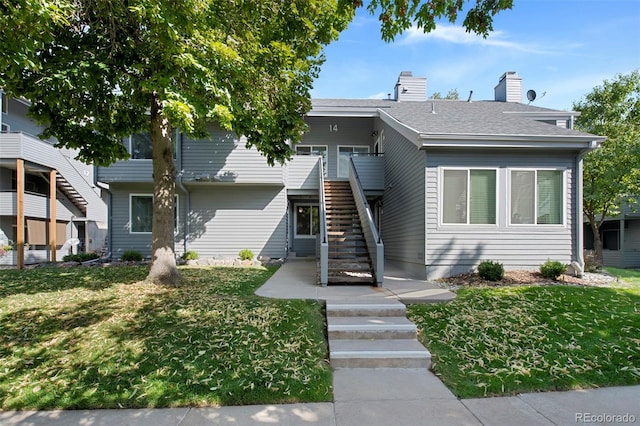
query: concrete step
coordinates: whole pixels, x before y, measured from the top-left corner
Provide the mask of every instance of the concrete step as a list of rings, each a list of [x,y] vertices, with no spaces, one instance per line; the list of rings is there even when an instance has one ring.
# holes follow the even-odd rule
[[[328,284],[335,284],[352,285],[365,284],[370,285],[374,284],[375,280],[370,273],[366,274],[362,274],[362,271],[358,271],[358,275],[328,275]]]
[[[405,317],[373,316],[362,317],[362,316],[354,317],[327,317],[327,327],[329,339],[349,339],[417,339],[417,328],[415,324],[410,321]]]
[[[330,340],[330,356],[332,368],[431,368],[431,354],[416,339],[370,340]]]
[[[327,302],[326,307],[326,313],[327,317],[359,317],[363,316],[378,317],[406,317],[406,306],[401,303],[345,303]]]

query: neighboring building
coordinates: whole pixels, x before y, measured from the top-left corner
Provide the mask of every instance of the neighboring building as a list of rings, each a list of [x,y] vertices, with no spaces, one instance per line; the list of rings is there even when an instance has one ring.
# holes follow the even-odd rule
[[[176,139],[177,186],[176,253],[194,249],[202,257],[236,256],[240,249],[249,248],[257,255],[273,257],[298,256],[320,256],[321,282],[350,282],[363,275],[381,281],[384,260],[392,262],[417,277],[430,279],[470,271],[482,260],[501,261],[506,268],[537,268],[549,258],[572,264],[579,273],[583,267],[582,250],[581,170],[583,153],[595,148],[604,138],[571,130],[576,112],[557,111],[522,104],[521,79],[513,72],[504,73],[496,87],[494,101],[426,100],[426,80],[403,71],[398,80],[393,99],[317,99],[306,118],[310,130],[295,147],[297,154],[286,166],[269,167],[256,150],[245,148],[245,139],[211,125],[211,140],[195,140],[179,135]],[[144,135],[136,135],[125,141],[133,158],[98,170],[98,180],[109,185],[110,250],[115,257],[132,248],[150,256],[152,200],[150,142]],[[356,264],[366,258],[368,251],[373,271],[360,271]],[[334,181],[350,181],[346,187]],[[352,267],[348,275],[337,276]]]
[[[0,258],[0,265],[20,265],[60,259],[71,251],[100,251],[105,247],[107,231],[107,208],[100,196],[100,190],[93,184],[94,167],[75,160],[74,151],[54,147],[55,140],[41,140],[36,136],[44,130],[27,117],[29,102],[18,99],[10,99],[0,90],[0,102],[2,109],[0,116],[0,246],[11,245],[13,249]],[[24,249],[20,254],[18,247],[22,242]]]
[[[600,228],[600,236],[603,243],[603,265],[621,268],[640,268],[640,212],[637,205],[632,208],[629,204],[624,205],[620,215],[616,217],[607,218]],[[587,250],[593,250],[593,232],[587,220],[585,218],[584,229],[585,241],[584,245]]]

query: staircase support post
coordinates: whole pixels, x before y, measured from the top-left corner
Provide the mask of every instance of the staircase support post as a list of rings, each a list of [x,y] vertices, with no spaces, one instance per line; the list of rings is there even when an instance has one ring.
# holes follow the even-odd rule
[[[57,192],[56,179],[57,171],[53,168],[49,173],[49,182],[50,186],[49,190],[50,196],[49,219],[49,234],[50,256],[50,262],[56,262],[56,256],[57,234],[56,236],[57,228],[56,220],[57,214],[56,210],[57,198]]]

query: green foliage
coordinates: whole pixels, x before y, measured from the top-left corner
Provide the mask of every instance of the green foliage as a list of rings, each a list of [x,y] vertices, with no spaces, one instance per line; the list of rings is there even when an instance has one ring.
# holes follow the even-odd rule
[[[605,80],[602,86],[597,86],[581,100],[573,104],[573,109],[582,113],[576,119],[576,129],[607,137],[599,149],[589,152],[584,158],[584,194],[583,203],[584,213],[590,223],[595,239],[594,244],[598,261],[602,263],[602,246],[599,230],[605,217],[618,215],[622,206],[626,203],[633,205],[637,204],[636,196],[640,194],[640,71],[636,70],[628,74],[618,75],[611,81]]]
[[[478,266],[477,270],[480,277],[486,280],[493,281],[497,281],[501,280],[504,276],[504,269],[502,264],[496,261],[496,262],[486,260],[481,262]]]
[[[377,14],[381,24],[381,35],[383,40],[392,41],[397,36],[414,25],[426,32],[430,32],[436,28],[436,23],[441,19],[445,19],[452,23],[456,21],[466,2],[462,0],[432,0],[428,1],[420,0],[371,0],[367,7],[371,14]],[[511,9],[514,0],[478,0],[473,2],[471,7],[467,12],[463,25],[468,31],[472,31],[485,37],[493,30],[493,17],[502,10]],[[362,4],[361,0],[349,0],[358,6]]]
[[[253,260],[254,256],[253,252],[251,250],[247,249],[241,249],[239,253],[239,258],[242,260]]]
[[[128,250],[124,252],[123,252],[121,256],[121,261],[134,261],[138,262],[143,260],[143,257],[141,253],[137,251],[133,250]]]
[[[182,256],[182,259],[187,261],[190,260],[195,260],[199,259],[199,256],[197,252],[192,250],[190,250],[185,252],[184,252]]]
[[[182,285],[178,287],[158,286],[143,281],[148,269],[145,265],[97,268],[40,268],[29,270],[0,270],[0,341],[4,342],[0,356],[0,409],[79,409],[177,407],[315,402],[331,400],[331,370],[328,364],[321,305],[314,301],[282,301],[257,297],[253,292],[273,275],[274,269],[254,268],[181,268]]]
[[[93,252],[89,252],[87,253],[70,254],[63,256],[62,260],[65,262],[71,262],[69,261],[78,262],[83,262],[91,260],[98,259],[99,255]]]
[[[640,384],[640,350],[637,339],[640,328],[640,318],[637,311],[640,300],[640,285],[634,289],[563,286],[524,286],[526,287],[473,288],[460,290],[456,299],[448,304],[412,305],[407,307],[408,316],[418,327],[420,340],[432,353],[434,371],[459,398],[468,398],[529,392],[566,390]]]
[[[557,279],[560,275],[564,273],[567,267],[567,265],[561,263],[561,262],[548,259],[545,263],[540,266],[540,272],[543,277],[549,279],[553,279],[553,280]]]

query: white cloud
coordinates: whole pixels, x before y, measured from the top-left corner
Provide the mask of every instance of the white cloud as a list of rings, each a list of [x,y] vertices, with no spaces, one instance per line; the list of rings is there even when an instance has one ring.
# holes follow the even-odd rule
[[[373,94],[368,96],[367,99],[387,99],[388,93],[390,92],[379,92],[375,94]]]
[[[406,45],[420,43],[429,40],[437,40],[455,44],[472,45],[477,45],[503,48],[532,53],[554,53],[549,49],[544,49],[538,46],[530,44],[516,42],[508,40],[504,32],[500,31],[494,31],[486,38],[476,34],[467,32],[463,27],[451,25],[439,25],[431,32],[425,33],[415,25],[405,32],[406,36],[397,44]]]

